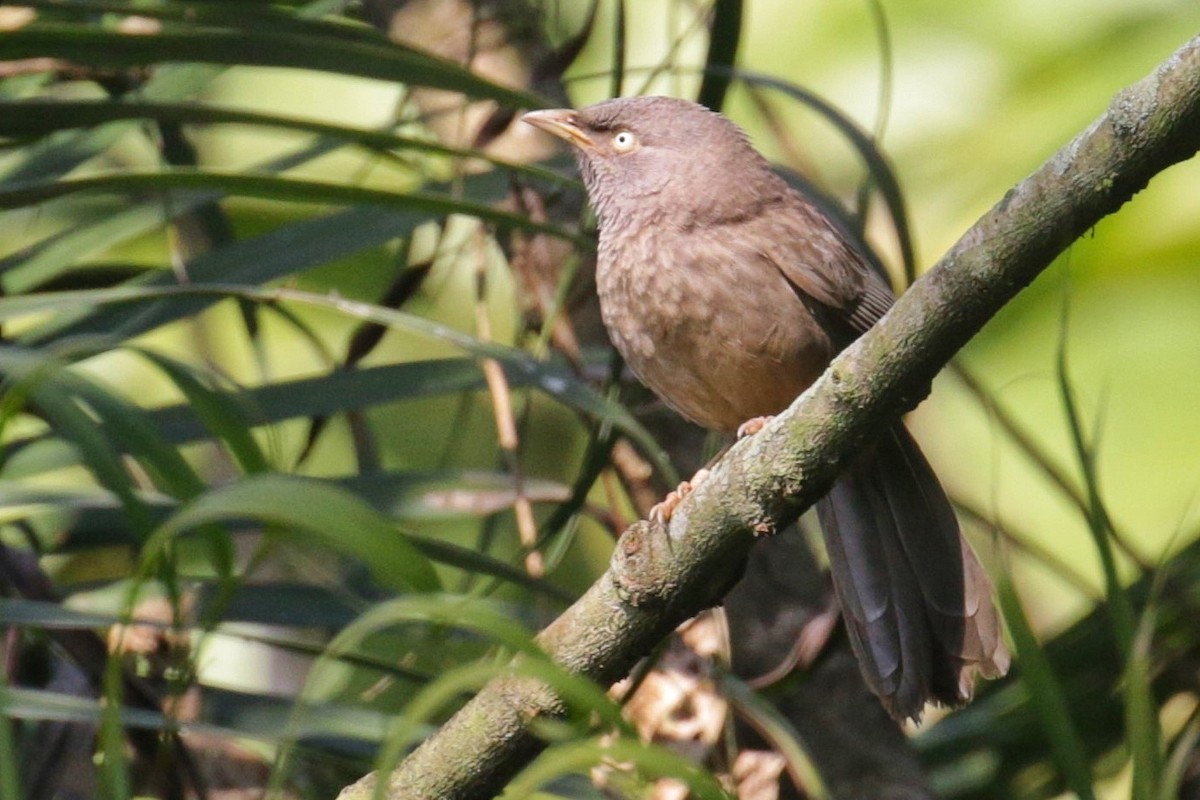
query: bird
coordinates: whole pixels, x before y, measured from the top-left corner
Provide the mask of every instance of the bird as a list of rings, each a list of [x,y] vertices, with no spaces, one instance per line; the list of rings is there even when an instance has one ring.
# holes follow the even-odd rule
[[[894,301],[892,290],[822,210],[783,179],[734,121],[697,103],[671,97],[645,96],[609,100],[582,108],[529,111],[522,119],[570,144],[598,224],[596,282],[603,319],[611,340],[635,375],[669,406],[701,427],[742,436],[784,409],[824,371],[834,356],[880,319]],[[970,699],[976,674],[992,679],[1006,673],[1009,661],[989,579],[960,530],[948,498],[912,436],[899,421],[857,454],[817,507],[836,598],[866,683],[894,718],[919,720],[927,703],[957,707]]]

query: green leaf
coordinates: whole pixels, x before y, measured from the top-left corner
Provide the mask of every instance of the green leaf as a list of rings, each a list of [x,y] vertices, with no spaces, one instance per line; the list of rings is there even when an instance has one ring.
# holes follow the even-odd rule
[[[562,776],[583,773],[594,767],[613,762],[627,763],[637,768],[639,773],[650,779],[673,778],[685,784],[694,796],[703,800],[732,800],[732,796],[725,792],[715,778],[687,758],[662,746],[642,742],[630,737],[621,737],[614,740],[600,737],[575,742],[553,745],[520,774],[506,789],[505,797],[517,800],[531,796],[543,786]]]
[[[255,285],[285,277],[409,234],[426,217],[377,208],[355,207],[314,218],[298,221],[257,237],[240,240],[197,256],[184,266],[191,283],[223,282]],[[23,338],[32,342],[45,342],[57,337],[90,333],[131,337],[167,323],[201,312],[222,298],[212,296],[192,296],[144,306],[132,313],[127,309],[99,309],[94,306],[78,306],[74,313],[61,313]],[[129,286],[169,286],[179,284],[174,272],[154,271],[124,285]]]
[[[19,151],[19,158],[11,158],[5,169],[0,169],[0,186],[17,185],[34,180],[45,182],[59,179],[90,159],[103,153],[134,128],[130,123],[113,123],[99,126],[93,130],[85,131],[55,130],[45,132],[40,139]],[[20,114],[33,103],[0,103],[0,114]]]
[[[212,389],[199,380],[193,368],[179,361],[143,348],[131,347],[131,351],[137,353],[160,369],[187,398],[187,406],[199,419],[206,430],[225,443],[238,464],[245,473],[252,474],[265,472],[271,467],[251,433],[250,418],[244,407],[235,402],[234,395]]]
[[[409,595],[395,598],[376,604],[343,630],[328,647],[326,653],[330,659],[336,659],[357,649],[369,636],[397,625],[419,623],[455,629],[480,634],[513,651],[539,657],[541,652],[533,641],[533,636],[525,626],[515,620],[512,607],[501,603],[468,596],[447,594]]]
[[[1087,494],[1087,524],[1103,569],[1107,601],[1117,645],[1124,660],[1123,680],[1121,686],[1125,709],[1126,734],[1133,767],[1133,797],[1137,800],[1157,800],[1163,773],[1163,752],[1157,705],[1152,693],[1148,660],[1148,644],[1141,641],[1132,602],[1121,581],[1113,545],[1114,529],[1100,489],[1096,465],[1096,451],[1084,432],[1082,421],[1068,369],[1068,329],[1069,295],[1064,295],[1057,355],[1057,377],[1059,394]]]
[[[1091,770],[1086,748],[1072,721],[1069,707],[1061,686],[1033,632],[1012,582],[1002,573],[997,585],[999,599],[1021,667],[1021,679],[1030,692],[1032,706],[1037,712],[1054,758],[1066,784],[1081,800],[1094,800]]]
[[[229,124],[275,128],[312,134],[380,151],[407,151],[465,159],[479,159],[510,172],[562,186],[580,188],[579,180],[551,169],[499,159],[480,150],[451,147],[433,140],[401,135],[385,130],[368,130],[280,115],[191,103],[151,102],[138,100],[102,101],[70,101],[39,98],[31,101],[0,101],[0,136],[19,137],[50,134],[70,128],[97,126],[112,122],[137,120],[204,125]]]
[[[286,289],[262,289],[238,286],[193,284],[156,288],[117,287],[112,289],[0,298],[0,322],[30,314],[54,310],[162,299],[167,297],[193,295],[230,296],[260,302],[292,301],[336,310],[363,320],[413,331],[446,342],[478,357],[493,358],[501,363],[511,384],[535,387],[561,402],[602,422],[610,423],[642,448],[660,469],[669,470],[667,458],[653,438],[621,405],[598,394],[567,369],[532,358],[524,351],[484,342],[435,322],[400,311],[338,297]]]
[[[11,718],[10,709],[14,705],[11,695],[11,690],[8,684],[8,670],[3,670],[0,674],[0,800],[22,800],[20,781],[20,757],[13,734],[15,728],[7,721]]]
[[[46,553],[68,553],[94,547],[125,546],[142,538],[118,497],[112,492],[101,489],[48,486],[21,480],[0,480],[0,523],[24,522],[35,533]],[[176,507],[177,503],[164,495],[137,493],[148,521],[146,534]],[[33,474],[76,463],[76,451],[69,450],[51,463],[40,465]]]
[[[165,441],[160,432],[149,419],[146,412],[71,367],[24,348],[0,346],[0,373],[22,383],[21,391],[30,393],[37,411],[52,410],[52,426],[57,432],[67,431],[74,435],[66,437],[81,448],[88,462],[105,477],[101,479],[111,489],[118,485],[128,487],[128,478],[118,481],[110,463],[114,457],[126,453],[138,459],[158,488],[177,497],[189,497],[203,489],[203,483],[179,453]],[[103,456],[91,446],[102,441],[100,433],[106,434],[110,456]]]
[[[379,35],[373,28],[351,24],[344,18],[327,21],[323,18],[344,8],[345,0],[322,0],[301,4],[290,3],[250,2],[199,0],[158,0],[154,2],[131,0],[73,0],[67,4],[58,0],[31,0],[23,5],[43,10],[43,17],[53,21],[93,22],[98,14],[131,14],[167,22],[182,22],[197,26],[253,29],[265,25],[275,32],[288,31],[310,32],[340,38],[378,41]]]
[[[569,603],[575,599],[572,594],[542,579],[530,577],[525,571],[470,548],[464,547],[429,537],[412,534],[410,538],[415,546],[423,552],[431,559],[439,563],[455,567],[469,573],[494,577],[564,603]]]
[[[120,618],[110,615],[88,613],[67,607],[57,602],[39,601],[17,598],[0,598],[0,622],[10,626],[36,627],[40,629],[74,630],[107,627],[122,622]],[[160,627],[156,622],[144,623],[154,627]]]
[[[148,511],[135,491],[129,475],[121,459],[121,452],[79,403],[79,390],[88,384],[79,377],[67,377],[65,367],[51,359],[17,348],[0,346],[0,372],[6,376],[8,385],[5,400],[7,404],[21,404],[23,398],[34,404],[37,413],[47,421],[56,434],[72,444],[82,461],[99,483],[121,500],[137,538],[141,539],[150,533],[151,520]],[[140,424],[128,416],[133,413],[123,409],[117,412],[117,417],[125,417],[126,427],[144,432]],[[98,389],[90,399],[95,400],[103,396]],[[115,424],[122,425],[122,419],[114,419]],[[153,435],[146,431],[146,439]]]
[[[263,706],[264,697],[240,697],[237,729],[202,723],[180,723],[155,711],[126,707],[121,710],[120,719],[123,725],[151,730],[168,731],[178,730],[231,740],[249,737],[270,743],[278,741],[282,732],[278,719],[253,705]],[[0,716],[35,721],[73,722],[95,724],[103,716],[99,700],[49,691],[10,687],[0,691]],[[318,705],[295,733],[303,737],[337,737],[373,742],[382,741],[388,720],[384,715],[370,710],[337,704]],[[245,713],[248,706],[252,713]]]
[[[318,181],[279,177],[275,175],[179,169],[172,171],[141,173],[130,171],[47,182],[28,182],[10,185],[0,191],[0,208],[18,208],[80,193],[205,192],[217,191],[224,194],[294,202],[348,205],[371,205],[403,211],[412,211],[432,217],[442,217],[455,214],[470,216],[507,228],[546,234],[582,245],[588,244],[586,239],[555,225],[533,221],[527,216],[498,209],[493,206],[437,194],[405,193]]]
[[[172,196],[169,203],[157,193],[152,192],[150,200],[125,202],[116,210],[107,206],[99,215],[90,210],[90,205],[73,204],[71,210],[77,215],[72,224],[9,256],[0,259],[0,274],[4,274],[6,288],[11,293],[23,291],[47,281],[87,256],[132,239],[202,206],[223,199],[220,191],[190,192],[183,196]],[[281,172],[307,163],[336,149],[338,143],[321,140],[308,146],[255,166],[258,171]],[[473,176],[469,181],[482,179],[487,176]]]
[[[386,519],[348,492],[333,485],[309,479],[279,474],[264,474],[247,478],[231,485],[211,490],[186,505],[157,528],[153,544],[162,545],[185,531],[208,524],[253,519],[269,525],[304,534],[335,551],[354,557],[369,567],[379,583],[398,591],[430,592],[440,589],[440,582],[430,561]]]
[[[500,86],[480,77],[456,63],[392,42],[381,35],[353,39],[331,36],[322,28],[311,28],[312,33],[295,30],[280,32],[267,29],[243,30],[216,30],[200,28],[181,28],[148,35],[129,35],[87,24],[45,23],[7,32],[0,39],[0,60],[56,57],[77,64],[103,68],[145,67],[161,62],[197,62],[222,65],[257,65],[323,71],[459,92],[476,99],[491,99],[511,107],[541,108],[546,104],[536,95]]]
[[[336,482],[393,519],[435,519],[449,516],[494,514],[498,503],[511,502],[513,477],[506,474],[456,471],[380,473],[346,478]],[[109,492],[33,485],[24,482],[0,480],[0,524],[23,521],[36,528],[38,520],[48,515],[54,519],[53,540],[45,545],[47,553],[67,553],[93,547],[126,544],[134,535],[116,499]],[[543,580],[530,577],[525,571],[475,550],[430,537],[408,534],[408,541],[432,561],[475,575],[491,576],[565,603],[573,599],[571,594]],[[556,502],[566,491],[561,485],[526,478],[523,489],[537,503],[540,490],[548,493],[542,502]],[[178,508],[178,504],[162,496],[143,497],[152,519],[160,523]],[[450,509],[439,498],[453,495],[460,507]],[[238,592],[250,591],[251,587],[239,587]],[[471,500],[472,495],[482,495],[480,501]],[[236,611],[228,610],[226,616],[236,616]]]

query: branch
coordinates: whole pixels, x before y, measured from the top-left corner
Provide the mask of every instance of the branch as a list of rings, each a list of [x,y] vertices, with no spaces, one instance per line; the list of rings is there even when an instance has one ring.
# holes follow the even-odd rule
[[[618,543],[610,570],[536,638],[557,663],[604,685],[623,677],[638,659],[681,622],[713,604],[730,587],[756,538],[781,528],[822,496],[860,446],[925,395],[935,374],[996,313],[1074,241],[1143,188],[1154,175],[1200,150],[1200,40],[1197,36],[1143,81],[1117,94],[1107,112],[1007,195],[966,233],[938,265],[903,295],[884,319],[835,360],[825,375],[761,432],[738,443],[674,513],[668,531],[641,521],[627,530]],[[388,800],[493,797],[543,746],[530,729],[531,719],[561,714],[561,704],[546,687],[527,679],[494,680],[398,767],[388,780]],[[343,800],[371,796],[373,774],[342,791]]]

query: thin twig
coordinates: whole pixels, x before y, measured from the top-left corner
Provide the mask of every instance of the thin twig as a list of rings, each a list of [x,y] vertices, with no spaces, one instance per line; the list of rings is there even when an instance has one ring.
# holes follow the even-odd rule
[[[513,412],[511,390],[500,363],[493,359],[482,359],[481,366],[491,399],[501,454],[514,482],[513,508],[520,542],[525,551],[525,568],[530,577],[539,578],[544,575],[544,563],[541,553],[535,549],[538,537],[537,526],[530,499],[524,490],[523,472],[519,456],[519,438]],[[476,335],[482,342],[493,342],[490,317],[487,306],[487,244],[485,230],[481,225],[474,233],[476,276]]]

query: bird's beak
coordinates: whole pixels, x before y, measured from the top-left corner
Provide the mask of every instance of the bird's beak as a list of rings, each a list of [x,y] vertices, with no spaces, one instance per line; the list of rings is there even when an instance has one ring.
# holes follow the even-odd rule
[[[595,148],[595,143],[579,125],[575,111],[570,109],[550,109],[530,112],[523,115],[522,120],[527,123],[539,128],[579,148],[587,150]]]

